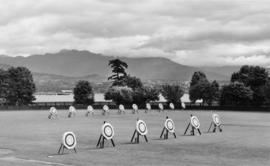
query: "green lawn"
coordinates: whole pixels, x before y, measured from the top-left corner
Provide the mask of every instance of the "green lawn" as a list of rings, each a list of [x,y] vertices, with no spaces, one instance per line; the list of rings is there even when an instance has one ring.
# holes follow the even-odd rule
[[[241,165],[245,166],[270,165],[270,113],[225,112],[218,112],[224,125],[222,133],[206,133],[211,121],[211,111],[172,111],[161,113],[154,111],[146,114],[141,111],[139,115],[133,115],[129,109],[125,115],[118,115],[114,110],[110,115],[102,116],[100,110],[96,110],[96,114],[92,117],[85,117],[85,110],[79,110],[76,117],[69,119],[67,117],[67,110],[62,110],[57,112],[59,113],[59,118],[55,120],[48,120],[48,111],[8,111],[0,112],[0,124],[1,128],[0,137],[0,165],[7,166],[21,165],[25,166],[52,165],[58,166],[65,165],[121,165],[125,166],[130,165],[167,165],[196,166],[213,165],[232,166]],[[99,137],[102,124],[104,120],[108,121],[114,126],[116,147],[114,149],[111,144],[105,144],[105,149],[98,149],[95,147]],[[78,153],[76,154],[72,151],[68,152],[63,155],[57,155],[57,151],[60,145],[62,134],[66,131],[72,131],[76,134],[78,143],[77,147]],[[146,144],[142,138],[140,144],[131,144],[129,143],[134,130],[137,117],[139,117],[147,123],[148,129],[148,136],[149,142]],[[189,121],[189,115],[192,113],[200,119],[202,136],[183,136],[184,131]],[[166,114],[175,121],[177,138],[175,140],[171,134],[168,140],[160,140],[159,136],[163,127]]]

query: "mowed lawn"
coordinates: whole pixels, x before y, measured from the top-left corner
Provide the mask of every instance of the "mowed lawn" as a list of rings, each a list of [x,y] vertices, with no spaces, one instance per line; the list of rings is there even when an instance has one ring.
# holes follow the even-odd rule
[[[80,166],[85,165],[121,165],[125,166],[132,165],[156,165],[207,166],[233,166],[240,165],[245,166],[270,165],[270,113],[234,112],[230,111],[218,112],[224,125],[222,133],[206,133],[212,119],[210,111],[166,111],[159,114],[156,110],[146,114],[142,111],[138,114],[133,115],[129,109],[125,115],[118,115],[114,109],[110,115],[102,116],[100,110],[96,110],[96,115],[89,117],[85,117],[85,110],[79,110],[75,118],[67,118],[67,110],[60,110],[58,119],[52,120],[48,120],[48,110],[44,111],[4,111],[0,112],[0,166],[10,166],[19,165],[26,166],[53,165],[57,166],[72,165]],[[104,149],[97,149],[96,146],[101,130],[101,126],[104,120],[108,121],[114,126],[116,147],[114,149],[110,143],[106,143]],[[57,155],[57,151],[61,143],[62,135],[66,131],[73,131],[77,137],[77,148],[78,152],[68,151],[63,155]],[[137,117],[147,122],[149,143],[146,143],[142,138],[140,144],[130,144],[130,140],[135,128],[135,124]],[[202,136],[183,136],[184,131],[189,121],[189,117],[191,113],[197,116],[200,119]],[[160,140],[159,137],[164,124],[166,114],[175,121],[177,140],[171,134],[168,140]]]

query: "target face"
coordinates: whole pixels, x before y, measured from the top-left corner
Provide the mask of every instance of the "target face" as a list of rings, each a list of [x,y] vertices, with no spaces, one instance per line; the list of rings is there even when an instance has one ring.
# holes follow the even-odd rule
[[[69,108],[69,112],[76,112],[76,110],[74,106],[70,106]]]
[[[51,107],[49,112],[52,114],[57,114],[57,111],[55,107]]]
[[[175,107],[173,103],[170,103],[169,106],[171,109],[175,109]]]
[[[197,117],[196,116],[192,116],[191,118],[191,122],[192,126],[196,128],[197,130],[200,126],[200,123]]]
[[[142,135],[146,135],[148,132],[147,127],[145,122],[141,120],[138,120],[136,124],[136,130]]]
[[[87,109],[89,112],[93,112],[94,110],[92,106],[90,104],[87,108]]]
[[[77,143],[76,141],[76,137],[74,133],[72,132],[66,132],[63,134],[62,141],[63,145],[68,149],[73,149],[75,148]]]
[[[146,105],[147,110],[151,110],[151,106],[148,102]]]
[[[220,118],[218,114],[213,114],[212,117],[214,123],[218,126],[222,125],[221,124]]]
[[[106,105],[104,105],[103,108],[103,110],[107,112],[108,110],[109,112],[109,107]]]
[[[174,123],[172,119],[166,119],[165,124],[164,124],[166,129],[170,132],[174,132],[175,131],[175,127]]]
[[[123,105],[121,103],[119,106],[119,110],[124,111],[125,109]]]
[[[105,138],[109,140],[110,139],[112,139],[114,135],[114,131],[113,126],[109,123],[106,122],[102,127],[102,134]]]
[[[181,105],[184,110],[186,108],[185,103],[182,102]]]
[[[162,110],[164,109],[163,104],[159,103],[159,109]]]
[[[134,110],[138,110],[138,106],[135,104],[133,104],[132,107]]]

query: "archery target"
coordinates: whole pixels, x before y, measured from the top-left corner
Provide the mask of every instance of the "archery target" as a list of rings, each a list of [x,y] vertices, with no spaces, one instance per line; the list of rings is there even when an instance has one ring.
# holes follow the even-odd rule
[[[90,105],[87,107],[87,111],[92,112],[94,111],[93,107]]]
[[[52,114],[57,114],[57,111],[55,107],[51,107],[49,112]]]
[[[104,111],[108,112],[109,111],[109,107],[106,105],[104,105],[103,108]]]
[[[186,107],[185,103],[183,102],[182,101],[181,105],[184,110]]]
[[[148,102],[146,105],[147,110],[151,110],[151,106]]]
[[[123,105],[121,103],[119,106],[119,110],[121,111],[125,111],[125,109]]]
[[[175,131],[175,127],[174,123],[172,119],[166,119],[165,124],[164,125],[166,129],[170,132],[174,132]]]
[[[112,139],[114,135],[114,131],[113,126],[109,123],[105,122],[107,123],[103,124],[102,129],[102,134],[105,138],[109,140],[110,139]]]
[[[214,123],[218,126],[222,125],[221,124],[220,118],[218,114],[213,114],[212,117]]]
[[[66,132],[63,134],[62,141],[63,145],[68,149],[73,149],[75,148],[77,143],[75,134],[72,132]]]
[[[76,111],[75,107],[74,106],[70,106],[69,108],[69,112],[75,113]]]
[[[196,116],[192,116],[191,118],[191,122],[192,126],[196,128],[197,130],[200,126],[200,123],[197,117]]]
[[[160,110],[163,110],[164,109],[163,104],[159,103],[159,105],[158,105]]]
[[[173,103],[170,103],[169,106],[172,110],[176,108],[175,107]]]
[[[147,127],[145,122],[141,120],[138,120],[136,124],[136,129],[138,133],[139,131],[139,134],[144,135],[146,135],[148,132]]]
[[[132,105],[133,110],[136,110],[134,111],[138,110],[138,106],[135,104]]]

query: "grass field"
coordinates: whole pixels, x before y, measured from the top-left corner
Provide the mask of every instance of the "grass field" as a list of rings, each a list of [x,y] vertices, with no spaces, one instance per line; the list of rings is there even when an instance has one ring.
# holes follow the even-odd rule
[[[224,112],[218,112],[224,125],[222,127],[224,132],[215,134],[211,133],[206,133],[211,121],[211,111],[173,111],[160,113],[153,111],[147,114],[142,112],[138,115],[133,115],[129,109],[125,115],[118,115],[114,110],[110,115],[102,116],[99,109],[93,117],[85,117],[85,110],[78,110],[76,117],[69,119],[67,116],[67,110],[58,111],[59,118],[55,120],[48,120],[48,111],[12,111],[0,112],[0,124],[1,128],[0,137],[0,166],[10,166],[19,165],[26,166],[53,165],[57,166],[72,165],[80,166],[85,165],[121,165],[125,166],[132,165],[170,165],[193,166],[197,165],[204,166],[216,165],[233,166],[239,165],[246,166],[265,165],[270,165],[270,113],[257,113],[235,112],[228,111]],[[105,149],[98,149],[95,147],[100,134],[101,126],[104,120],[108,121],[114,126],[116,147],[114,149],[111,144],[105,144]],[[60,145],[62,134],[66,131],[72,131],[76,134],[78,143],[77,147],[78,153],[76,154],[72,151],[68,151],[63,155],[57,155],[57,151]],[[139,117],[147,123],[148,129],[148,136],[149,142],[145,143],[141,138],[141,144],[130,144],[130,140],[134,130],[137,117]],[[183,136],[184,131],[188,123],[190,113],[195,115],[200,119],[202,136]],[[170,134],[168,140],[160,140],[159,138],[164,122],[166,114],[175,121],[177,138],[176,140]]]

